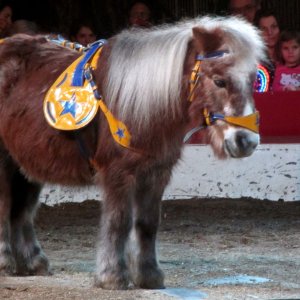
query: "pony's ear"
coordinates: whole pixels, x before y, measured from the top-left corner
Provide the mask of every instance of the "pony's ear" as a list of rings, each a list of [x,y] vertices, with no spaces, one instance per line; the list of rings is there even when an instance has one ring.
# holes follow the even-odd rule
[[[223,43],[223,33],[221,29],[207,30],[203,28],[197,27],[192,28],[194,41],[196,48],[199,53],[207,53],[215,51],[219,49]]]

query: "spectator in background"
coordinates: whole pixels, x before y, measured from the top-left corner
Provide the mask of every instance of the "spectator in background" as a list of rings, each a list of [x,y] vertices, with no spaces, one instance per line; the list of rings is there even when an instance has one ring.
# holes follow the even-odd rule
[[[261,8],[260,5],[261,0],[229,0],[228,3],[228,10],[230,14],[243,16],[248,22],[253,23],[254,23],[255,18],[257,11]]]
[[[277,47],[278,51],[279,65],[278,63],[276,67],[273,85],[273,91],[291,91],[300,90],[300,33],[295,31],[286,31],[281,34]]]
[[[275,14],[271,11],[266,11],[260,10],[257,14],[255,20],[255,24],[260,30],[266,46],[267,56],[267,61],[261,63],[266,69],[269,75],[270,80],[269,81],[269,91],[272,87],[274,78],[275,71],[275,67],[278,60],[276,54],[276,47],[279,39],[280,33],[280,28],[278,20]]]
[[[280,28],[278,20],[274,13],[270,11],[259,11],[256,17],[255,23],[260,30],[261,30],[263,39],[264,39],[267,49],[269,59],[274,63],[277,61],[276,55],[276,51],[275,51],[278,41],[280,33]]]
[[[143,1],[134,1],[130,6],[128,12],[128,23],[129,27],[143,27],[147,28],[152,26],[153,19],[152,21],[152,15],[150,5]]]
[[[12,17],[13,11],[11,3],[8,1],[2,1],[0,0],[0,38],[6,37],[9,33],[10,28],[12,24]]]
[[[72,27],[70,33],[70,37],[71,41],[76,42],[86,47],[87,46],[97,40],[97,36],[96,31],[94,27],[90,22],[86,21],[81,21],[83,22],[75,22]]]
[[[34,35],[39,33],[39,29],[37,24],[31,21],[23,19],[21,19],[13,22],[11,27],[9,31],[9,34],[12,35],[18,33],[22,33],[30,35]]]

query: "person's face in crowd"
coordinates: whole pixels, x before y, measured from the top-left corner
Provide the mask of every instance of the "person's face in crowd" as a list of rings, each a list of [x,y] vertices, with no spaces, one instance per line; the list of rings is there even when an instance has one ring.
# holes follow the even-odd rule
[[[131,9],[129,13],[129,25],[132,26],[136,26],[147,27],[151,26],[150,20],[150,16],[151,16],[150,10],[145,4],[141,3],[136,3]]]
[[[0,11],[0,32],[4,32],[7,31],[12,24],[12,11],[11,7],[7,6]]]
[[[268,17],[264,17],[259,20],[258,26],[262,32],[262,35],[264,39],[266,46],[270,48],[274,48],[278,41],[280,33],[280,31],[277,20],[274,16],[266,16]]]
[[[87,45],[96,41],[96,36],[94,32],[90,28],[86,26],[82,26],[79,30],[76,36],[75,37],[76,42],[77,42],[84,46],[88,46]]]
[[[255,15],[257,11],[259,8],[259,6],[257,5],[255,0],[231,0],[229,3],[229,9],[231,14],[236,15],[240,15],[244,17],[245,19],[251,23],[255,22],[254,21]]]
[[[281,51],[284,62],[285,60],[285,65],[288,67],[294,67],[300,64],[300,46],[297,42],[297,41],[293,39],[289,41],[282,42],[281,47]]]

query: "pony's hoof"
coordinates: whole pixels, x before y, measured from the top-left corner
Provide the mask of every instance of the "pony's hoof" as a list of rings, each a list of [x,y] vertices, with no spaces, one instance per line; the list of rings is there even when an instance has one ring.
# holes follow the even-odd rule
[[[15,274],[16,270],[16,264],[14,258],[11,256],[3,256],[5,257],[0,257],[0,276],[11,276]]]
[[[50,270],[49,262],[47,257],[43,254],[36,257],[33,262],[33,270],[32,270],[35,275],[45,276],[52,275],[52,273]]]
[[[11,266],[0,266],[0,275],[1,277],[12,276],[16,274],[15,268]]]
[[[17,274],[25,276],[28,275],[33,276],[31,275],[45,276],[52,275],[52,272],[50,271],[49,262],[47,258],[44,254],[40,254],[33,258],[32,260],[20,263],[17,266]]]
[[[127,290],[129,285],[129,281],[127,277],[126,276],[122,277],[121,278],[112,274],[110,276],[108,275],[104,275],[100,276],[96,275],[94,281],[94,286],[97,287],[108,290]]]
[[[134,285],[137,287],[145,289],[163,289],[165,288],[164,283],[164,274],[161,269],[157,268],[156,268],[152,270],[146,270],[138,276],[133,279]]]

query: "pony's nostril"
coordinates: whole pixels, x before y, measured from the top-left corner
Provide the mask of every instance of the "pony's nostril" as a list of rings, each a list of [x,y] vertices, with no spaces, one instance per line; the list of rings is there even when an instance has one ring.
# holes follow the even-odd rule
[[[240,131],[236,133],[236,138],[235,136],[236,143],[241,152],[246,152],[251,151],[256,148],[257,144],[253,139],[251,139],[248,133],[243,131]]]

